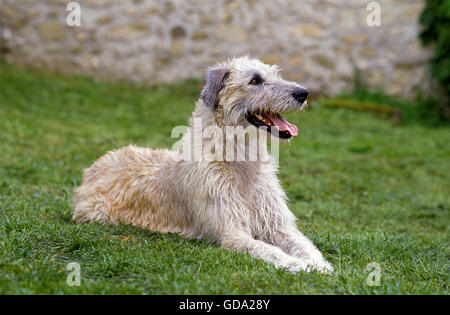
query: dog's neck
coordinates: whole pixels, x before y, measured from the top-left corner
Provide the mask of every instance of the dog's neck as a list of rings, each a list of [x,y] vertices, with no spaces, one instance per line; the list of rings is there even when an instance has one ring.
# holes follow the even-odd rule
[[[256,165],[273,162],[273,158],[269,154],[267,148],[267,135],[265,131],[260,132],[252,126],[248,126],[245,128],[241,126],[225,126],[221,123],[223,120],[222,113],[219,109],[205,107],[200,100],[189,121],[189,127],[178,150],[184,155],[183,160],[198,161],[207,161],[213,163],[220,163],[231,166],[238,164],[247,164]]]

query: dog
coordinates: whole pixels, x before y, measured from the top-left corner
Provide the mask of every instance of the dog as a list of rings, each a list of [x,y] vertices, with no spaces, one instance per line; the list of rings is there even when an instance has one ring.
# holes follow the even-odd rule
[[[232,161],[220,159],[190,159],[182,158],[190,144],[176,150],[143,148],[132,145],[106,153],[90,167],[84,170],[82,183],[75,191],[73,220],[77,222],[100,222],[114,224],[121,222],[164,233],[179,233],[187,238],[211,239],[223,248],[245,253],[293,273],[314,270],[326,273],[332,272],[333,268],[311,241],[297,229],[295,215],[288,209],[286,196],[277,177],[277,164],[264,145],[256,161]],[[192,139],[194,121],[201,120],[203,130],[209,127],[215,127],[208,140],[201,144],[201,148],[222,141],[227,126],[241,127],[245,130],[265,129],[267,134],[274,132],[279,139],[290,139],[298,134],[298,128],[286,120],[281,114],[294,111],[301,111],[307,104],[308,91],[302,85],[281,79],[278,66],[265,64],[258,60],[246,56],[232,59],[209,68],[206,74],[205,84],[190,120],[190,125],[181,142],[189,143]],[[247,152],[249,147],[248,137],[239,143],[233,135],[231,146]],[[220,155],[225,152],[218,149],[214,153]]]

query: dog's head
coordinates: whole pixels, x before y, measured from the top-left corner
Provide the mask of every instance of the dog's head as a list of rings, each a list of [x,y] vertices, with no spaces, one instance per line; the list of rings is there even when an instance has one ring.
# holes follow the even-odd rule
[[[283,80],[279,74],[279,67],[264,64],[258,60],[245,57],[231,59],[225,63],[218,64],[207,71],[206,82],[201,94],[202,105],[215,112],[216,122],[222,126],[244,126],[253,125],[257,127],[266,127],[269,132],[276,128],[275,134],[284,139],[288,139],[298,134],[298,128],[289,122],[280,114],[303,109],[306,105],[308,91],[300,85],[294,82]]]

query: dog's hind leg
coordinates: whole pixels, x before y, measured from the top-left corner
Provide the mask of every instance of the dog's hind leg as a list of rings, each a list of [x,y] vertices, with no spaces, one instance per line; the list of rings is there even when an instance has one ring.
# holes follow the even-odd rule
[[[276,268],[284,268],[291,272],[309,271],[307,263],[295,257],[289,255],[277,247],[253,238],[249,233],[235,230],[227,233],[220,241],[221,246],[227,249],[250,254],[253,258],[258,258],[270,263],[274,264]]]
[[[94,222],[109,223],[118,224],[112,217],[108,215],[108,210],[105,204],[106,198],[100,193],[94,193],[97,187],[86,184],[88,185],[83,185],[77,188],[75,195],[74,209],[73,220],[79,223]]]

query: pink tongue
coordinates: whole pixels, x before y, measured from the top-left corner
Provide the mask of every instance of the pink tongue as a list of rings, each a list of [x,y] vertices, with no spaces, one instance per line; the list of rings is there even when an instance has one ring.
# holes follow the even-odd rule
[[[298,134],[298,129],[296,125],[290,123],[280,115],[276,116],[271,116],[267,115],[268,117],[272,122],[279,130],[280,131],[287,131],[292,136],[297,136]]]

